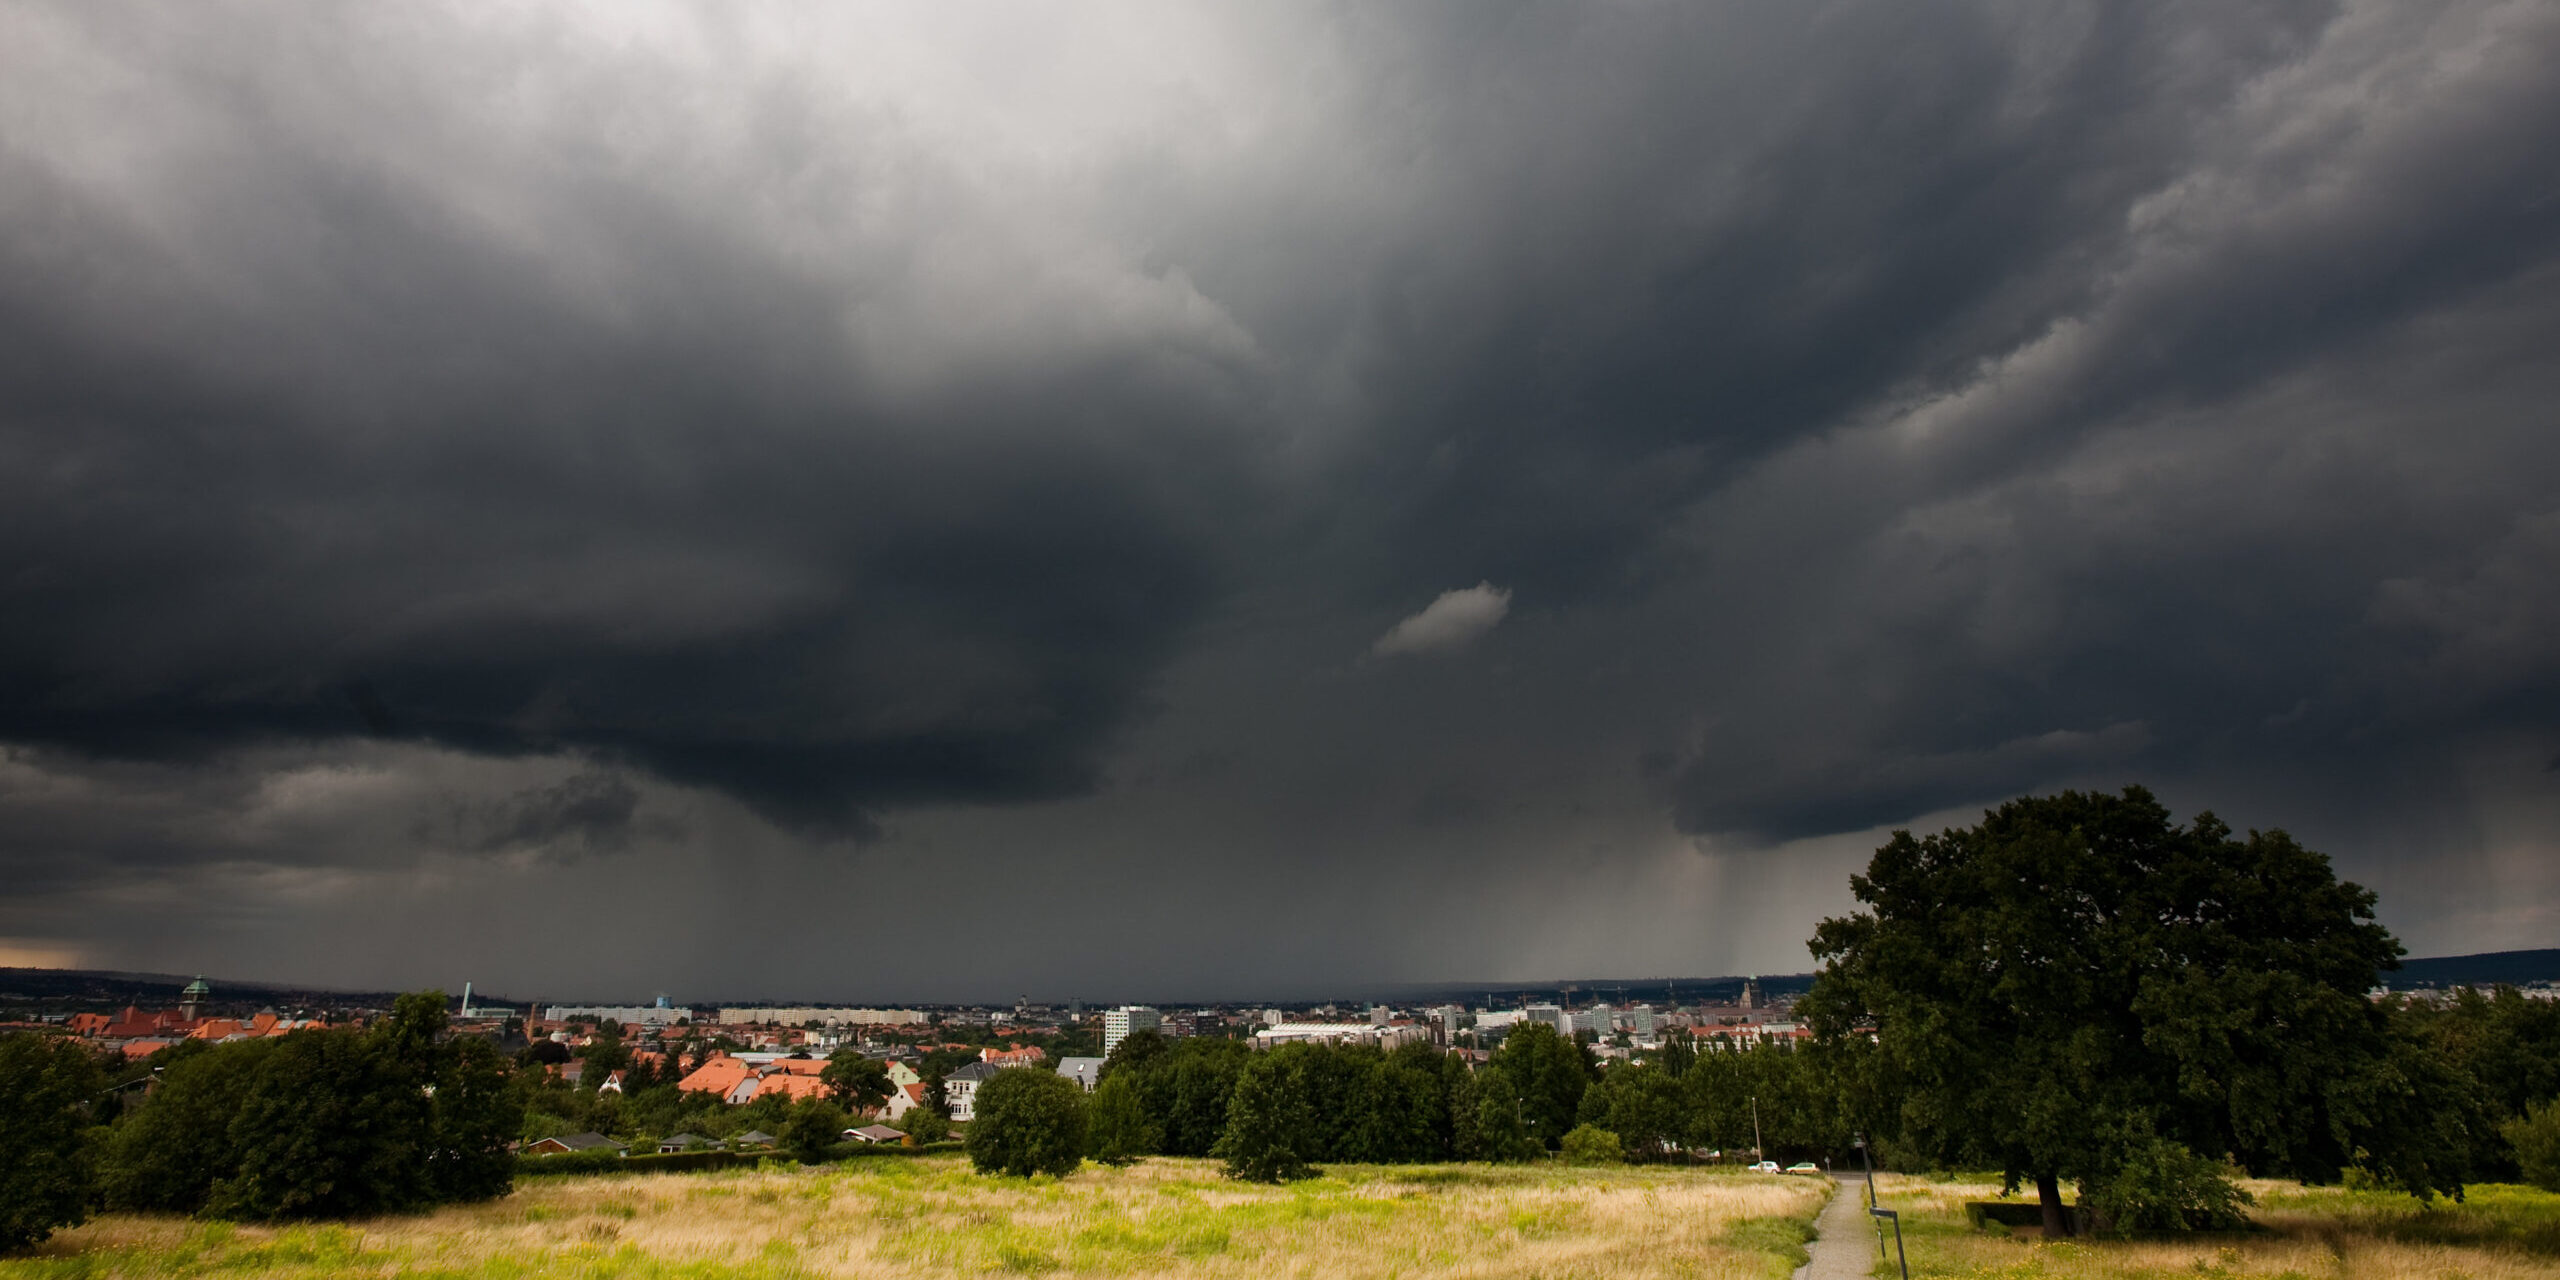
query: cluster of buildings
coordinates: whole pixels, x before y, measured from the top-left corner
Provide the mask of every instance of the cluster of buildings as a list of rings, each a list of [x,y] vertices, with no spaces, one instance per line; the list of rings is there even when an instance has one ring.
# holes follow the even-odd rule
[[[1644,1003],[1525,1001],[1512,1008],[1447,1004],[1417,1009],[1323,1005],[1295,1009],[1216,1007],[1167,1010],[1129,1003],[1088,1014],[1080,1004],[940,1009],[839,1006],[684,1006],[662,996],[647,1004],[502,1007],[473,1002],[467,983],[457,1030],[501,1039],[552,1040],[575,1051],[608,1028],[657,1076],[679,1040],[720,1046],[692,1063],[678,1086],[740,1105],[761,1096],[805,1097],[824,1093],[824,1057],[849,1045],[886,1060],[896,1092],[881,1114],[891,1120],[924,1103],[921,1055],[953,1029],[984,1028],[991,1035],[1079,1028],[1099,1031],[1102,1055],[1050,1062],[1043,1049],[1019,1043],[979,1050],[981,1059],[945,1077],[947,1100],[955,1120],[970,1117],[975,1089],[998,1070],[1045,1066],[1092,1090],[1106,1056],[1131,1034],[1238,1037],[1261,1049],[1293,1043],[1363,1044],[1388,1049],[1414,1041],[1483,1057],[1518,1026],[1538,1022],[1587,1041],[1603,1056],[1641,1055],[1683,1037],[1700,1049],[1732,1049],[1803,1041],[1811,1032],[1786,1017],[1787,998],[1769,1000],[1748,982],[1737,1000],[1662,1007]],[[281,1034],[326,1023],[267,1010],[239,1017],[206,1016],[211,989],[200,977],[184,989],[177,1009],[76,1013],[57,1025],[138,1058],[188,1038],[217,1042]],[[583,1061],[571,1060],[552,1070],[582,1084]],[[623,1088],[623,1071],[593,1084],[610,1092]]]
[[[2498,984],[2459,984],[2441,987],[2433,985],[2414,986],[2396,990],[2386,982],[2367,993],[2370,1000],[2398,999],[2406,1002],[2439,1006],[2451,1004],[2467,992],[2488,998],[2501,990],[2512,990],[2525,999],[2537,1001],[2560,1001],[2560,984],[2538,982],[2522,985]]]
[[[683,1026],[777,1027],[809,1029],[918,1026],[928,1023],[931,1015],[922,1010],[855,1007],[780,1007],[752,1006],[697,1008],[675,1006],[663,995],[650,1005],[565,1005],[537,1006],[540,1019],[565,1023],[585,1021],[654,1027]]]
[[[69,1015],[61,1026],[72,1035],[118,1049],[128,1059],[139,1059],[186,1040],[220,1043],[283,1035],[295,1030],[326,1025],[318,1020],[293,1018],[266,1009],[243,1018],[208,1016],[201,1011],[211,996],[211,988],[200,975],[183,990],[178,1009],[146,1010],[129,1005],[118,1013],[77,1013]]]
[[[827,1060],[757,1052],[709,1054],[677,1083],[679,1090],[714,1094],[730,1105],[743,1105],[764,1096],[791,1099],[826,1096],[829,1090],[822,1078]],[[1006,1048],[983,1048],[979,1059],[944,1076],[945,1101],[952,1119],[964,1123],[973,1118],[976,1089],[1003,1070],[1050,1067],[1046,1052],[1035,1046],[1016,1045]],[[892,1091],[884,1104],[876,1109],[877,1117],[894,1126],[913,1110],[928,1105],[928,1083],[907,1059],[892,1055],[883,1061]],[[1103,1058],[1070,1055],[1052,1068],[1089,1092],[1097,1085]],[[609,1080],[599,1088],[618,1090],[619,1080]]]
[[[1513,1028],[1530,1023],[1546,1024],[1568,1038],[1588,1038],[1600,1055],[1622,1057],[1660,1049],[1676,1038],[1686,1038],[1695,1048],[1711,1051],[1798,1044],[1811,1038],[1811,1030],[1787,1017],[1792,997],[1764,998],[1756,981],[1745,982],[1737,1000],[1658,1009],[1647,1002],[1613,1006],[1602,1001],[1576,1006],[1530,1001],[1510,1010],[1446,1004],[1409,1012],[1375,1004],[1362,1011],[1320,1006],[1297,1017],[1275,1008],[1237,1016],[1214,1010],[1170,1015],[1148,1006],[1122,1006],[1102,1014],[1104,1055],[1132,1033],[1151,1030],[1171,1037],[1198,1033],[1213,1018],[1225,1033],[1241,1031],[1258,1049],[1293,1043],[1361,1044],[1386,1049],[1417,1041],[1452,1050],[1486,1052],[1498,1046]]]
[[[1515,1027],[1532,1023],[1548,1025],[1567,1038],[1588,1036],[1599,1055],[1620,1057],[1660,1049],[1680,1038],[1702,1051],[1728,1051],[1768,1046],[1794,1046],[1811,1039],[1812,1031],[1787,1015],[1793,999],[1764,1000],[1752,984],[1746,984],[1739,1001],[1666,1008],[1640,1003],[1615,1006],[1599,1002],[1572,1008],[1553,1003],[1529,1002],[1514,1010],[1468,1009],[1448,1004],[1425,1011],[1436,1044],[1485,1049],[1497,1046]]]

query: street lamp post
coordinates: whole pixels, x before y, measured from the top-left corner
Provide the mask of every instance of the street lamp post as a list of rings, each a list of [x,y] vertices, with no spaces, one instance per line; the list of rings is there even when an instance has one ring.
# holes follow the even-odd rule
[[[1884,1240],[1882,1222],[1888,1220],[1893,1222],[1895,1254],[1900,1266],[1902,1280],[1909,1280],[1907,1255],[1904,1251],[1897,1211],[1883,1208],[1878,1205],[1874,1186],[1871,1154],[1863,1131],[1854,1134],[1854,1145],[1860,1151],[1864,1170],[1869,1214],[1878,1223],[1877,1230],[1880,1258],[1883,1252]]]
[[[1755,1094],[1750,1099],[1754,1123],[1755,1147],[1755,1163],[1765,1161],[1765,1153],[1762,1143],[1762,1132]]]

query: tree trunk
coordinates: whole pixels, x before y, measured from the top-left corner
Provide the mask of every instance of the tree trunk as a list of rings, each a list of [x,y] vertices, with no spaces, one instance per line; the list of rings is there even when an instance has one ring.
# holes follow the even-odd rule
[[[2046,1240],[2056,1240],[2068,1237],[2071,1233],[2069,1216],[2063,1205],[2057,1176],[2049,1172],[2039,1172],[2035,1178],[2040,1201],[2043,1235]]]

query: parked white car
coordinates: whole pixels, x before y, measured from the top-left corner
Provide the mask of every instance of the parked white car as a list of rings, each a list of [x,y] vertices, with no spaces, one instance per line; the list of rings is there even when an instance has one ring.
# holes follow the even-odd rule
[[[1781,1168],[1775,1161],[1763,1160],[1749,1166],[1751,1171],[1772,1174],[1781,1172]]]

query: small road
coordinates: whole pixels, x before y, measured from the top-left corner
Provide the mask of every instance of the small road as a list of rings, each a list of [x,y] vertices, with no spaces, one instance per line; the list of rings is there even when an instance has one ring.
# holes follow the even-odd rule
[[[1816,1237],[1808,1246],[1810,1261],[1795,1271],[1793,1280],[1870,1280],[1877,1255],[1875,1232],[1866,1211],[1861,1185],[1843,1180],[1816,1221]]]

